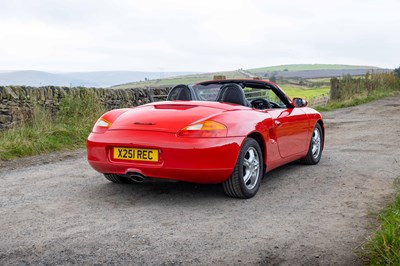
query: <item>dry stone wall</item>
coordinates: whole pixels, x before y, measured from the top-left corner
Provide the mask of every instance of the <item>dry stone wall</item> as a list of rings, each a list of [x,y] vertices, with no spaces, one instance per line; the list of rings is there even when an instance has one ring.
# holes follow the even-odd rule
[[[28,120],[35,105],[42,106],[54,113],[58,111],[61,100],[67,95],[84,99],[88,96],[88,92],[93,92],[101,103],[108,110],[119,108],[136,106],[151,102],[155,99],[158,99],[160,95],[166,95],[170,88],[142,88],[120,89],[77,88],[59,87],[50,86],[44,87],[8,86],[0,86],[0,130],[11,126],[21,121]]]

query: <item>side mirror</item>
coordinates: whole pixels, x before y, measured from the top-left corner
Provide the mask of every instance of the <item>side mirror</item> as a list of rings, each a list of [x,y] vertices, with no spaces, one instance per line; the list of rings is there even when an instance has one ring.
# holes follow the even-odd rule
[[[292,103],[293,106],[298,107],[305,107],[309,104],[308,103],[305,99],[299,98],[293,98]]]

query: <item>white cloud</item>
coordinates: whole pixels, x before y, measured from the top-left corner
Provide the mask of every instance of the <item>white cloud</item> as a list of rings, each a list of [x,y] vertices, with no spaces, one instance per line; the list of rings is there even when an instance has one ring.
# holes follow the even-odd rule
[[[58,1],[42,0],[20,1],[1,0],[0,5],[0,69],[33,69],[54,71],[129,70],[158,71],[161,67],[166,71],[213,71],[291,63],[338,63],[375,65],[385,67],[395,67],[400,64],[397,49],[400,44],[400,37],[397,33],[400,17],[396,14],[400,8],[400,2],[394,0],[370,1],[316,1],[312,0],[296,1],[247,1],[243,0],[223,1],[184,1],[180,0],[164,1],[155,0],[139,1],[120,0],[110,1]]]

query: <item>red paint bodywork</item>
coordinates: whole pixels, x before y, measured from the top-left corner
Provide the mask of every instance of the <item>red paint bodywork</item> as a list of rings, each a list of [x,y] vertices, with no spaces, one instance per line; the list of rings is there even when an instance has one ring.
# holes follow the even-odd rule
[[[100,173],[109,173],[121,175],[129,175],[133,173],[139,173],[147,177],[176,180],[200,183],[220,183],[229,178],[235,166],[241,146],[246,138],[250,136],[258,140],[263,151],[266,172],[287,163],[305,157],[307,153],[313,129],[317,121],[323,127],[321,116],[317,111],[308,107],[298,107],[269,109],[263,110],[232,104],[208,101],[168,101],[152,103],[133,108],[119,109],[111,111],[101,117],[112,124],[110,128],[103,130],[94,128],[87,140],[88,163]],[[227,126],[227,137],[208,137],[204,138],[182,137],[176,135],[182,128],[204,120],[212,120]],[[160,154],[158,162],[119,161],[112,159],[111,152],[112,147],[124,147],[158,149]]]

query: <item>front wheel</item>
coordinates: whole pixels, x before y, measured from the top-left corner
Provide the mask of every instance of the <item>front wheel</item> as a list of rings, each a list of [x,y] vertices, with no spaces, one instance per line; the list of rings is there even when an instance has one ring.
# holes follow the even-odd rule
[[[316,164],[320,161],[322,153],[322,149],[324,141],[322,131],[321,124],[317,123],[314,128],[309,147],[307,155],[302,159],[301,158],[301,162],[308,165],[312,165]]]
[[[245,199],[253,197],[257,192],[260,186],[263,174],[263,156],[259,145],[257,141],[252,138],[247,138],[244,143],[240,151],[234,170],[232,174],[222,185],[225,192],[228,196],[237,198],[241,198]]]

